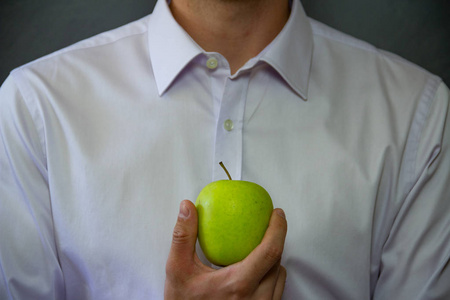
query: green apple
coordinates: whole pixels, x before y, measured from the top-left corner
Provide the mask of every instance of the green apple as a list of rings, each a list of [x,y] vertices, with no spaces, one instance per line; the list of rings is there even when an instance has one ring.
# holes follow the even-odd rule
[[[204,187],[200,193],[196,201],[196,205],[198,213],[198,237],[199,243],[207,259],[212,263],[219,266],[224,266],[232,264],[242,260],[260,243],[268,226],[273,208],[271,197],[265,189],[256,183],[246,181],[232,180],[223,164],[221,163],[230,180],[221,180],[213,182]]]

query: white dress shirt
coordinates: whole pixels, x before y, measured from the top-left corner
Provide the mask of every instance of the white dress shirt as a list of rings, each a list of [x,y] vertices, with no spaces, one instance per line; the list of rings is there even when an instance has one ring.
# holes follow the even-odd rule
[[[265,187],[272,197],[275,206],[285,209],[289,226],[282,262],[288,273],[284,299],[450,299],[450,144],[449,91],[439,78],[404,60],[307,18],[299,2],[293,1],[290,18],[282,31],[266,49],[231,76],[228,64],[221,54],[204,52],[174,20],[165,1],[159,0],[152,14],[140,20],[81,42],[14,70],[0,89],[0,298],[46,300],[163,299],[165,267],[180,201],[186,198],[194,201],[202,188],[211,181],[227,178],[217,162],[223,161],[234,179],[253,181]]]

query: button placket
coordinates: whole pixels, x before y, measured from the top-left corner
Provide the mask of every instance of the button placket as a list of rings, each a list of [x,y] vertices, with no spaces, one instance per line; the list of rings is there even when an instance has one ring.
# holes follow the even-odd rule
[[[249,77],[244,74],[233,80],[228,78],[225,84],[223,95],[221,101],[219,114],[216,131],[215,149],[213,175],[213,180],[226,179],[227,177],[218,163],[221,161],[225,164],[233,179],[239,180],[241,178],[242,158],[242,137],[243,121],[247,89]]]

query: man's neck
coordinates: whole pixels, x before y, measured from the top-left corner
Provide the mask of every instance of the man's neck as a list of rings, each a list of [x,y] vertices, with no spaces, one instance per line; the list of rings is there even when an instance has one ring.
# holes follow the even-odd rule
[[[284,26],[289,16],[289,7],[288,0],[171,0],[170,7],[173,15],[176,20],[187,32],[206,52],[219,52],[229,61],[232,75],[251,58],[255,56],[260,52],[274,39]]]

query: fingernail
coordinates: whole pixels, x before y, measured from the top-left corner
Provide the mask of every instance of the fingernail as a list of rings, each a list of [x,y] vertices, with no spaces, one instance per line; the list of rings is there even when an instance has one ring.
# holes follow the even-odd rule
[[[181,202],[180,206],[179,217],[183,219],[187,219],[188,218],[190,213],[189,209],[185,203],[183,202],[185,201]]]
[[[284,211],[281,209],[279,207],[276,211],[279,216],[285,219],[286,217]]]

